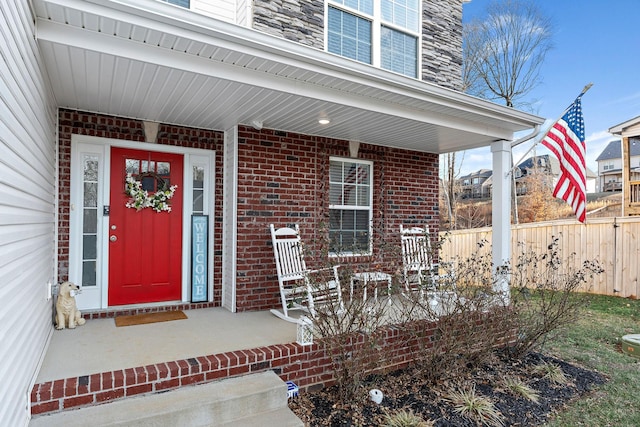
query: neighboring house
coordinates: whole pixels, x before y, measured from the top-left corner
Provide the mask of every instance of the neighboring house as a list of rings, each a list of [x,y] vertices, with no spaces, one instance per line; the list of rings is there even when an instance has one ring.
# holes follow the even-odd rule
[[[623,180],[623,161],[621,140],[612,140],[605,148],[602,152],[596,159],[598,163],[598,183],[602,191],[618,191],[622,190]],[[636,138],[632,138],[632,142],[629,146],[629,168],[631,180],[640,180],[640,141]]]
[[[490,179],[492,175],[492,171],[488,169],[481,169],[464,176],[463,176],[458,179],[458,183],[460,190],[460,194],[462,198],[485,198],[490,197]]]
[[[52,285],[68,279],[84,287],[77,304],[87,313],[186,303],[197,307],[220,306],[232,311],[265,310],[280,303],[268,225],[300,224],[304,240],[312,244],[315,235],[331,232],[334,246],[352,242],[357,259],[376,257],[374,223],[394,234],[401,223],[426,225],[438,232],[438,154],[492,145],[495,169],[505,167],[514,133],[541,125],[541,118],[458,93],[461,86],[462,0],[356,2],[335,0],[284,1],[182,0],[179,6],[155,0],[17,0],[2,3],[0,18],[2,49],[0,120],[0,265],[3,337],[0,417],[5,425],[25,425],[29,416],[29,393],[52,331]],[[128,207],[127,185],[137,186],[152,193],[175,186],[169,212]],[[199,248],[192,265],[192,238],[202,238],[209,243]],[[160,210],[167,205],[157,195],[147,200]]]
[[[525,195],[527,192],[526,184],[527,178],[536,171],[540,172],[549,179],[548,185],[551,192],[555,186],[561,174],[560,164],[557,158],[554,156],[546,154],[547,155],[534,156],[529,158],[518,164],[516,171],[516,193],[519,195]],[[586,193],[594,193],[596,190],[596,181],[597,175],[587,167],[586,170]]]
[[[640,215],[640,117],[639,116],[612,127],[608,130],[613,135],[621,137],[621,141],[617,145],[618,152],[611,154],[611,158],[615,154],[619,154],[620,162],[622,185],[622,216],[630,216]]]

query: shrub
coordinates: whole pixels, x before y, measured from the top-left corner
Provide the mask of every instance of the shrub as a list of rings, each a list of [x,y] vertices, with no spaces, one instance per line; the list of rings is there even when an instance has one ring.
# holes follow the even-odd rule
[[[483,249],[487,242],[481,242],[476,253],[467,259],[459,259],[452,263],[446,263],[440,272],[438,288],[423,298],[415,294],[405,298],[406,312],[426,313],[425,317],[434,321],[435,334],[426,334],[422,328],[413,331],[411,323],[405,325],[412,335],[417,348],[416,355],[416,364],[429,367],[421,371],[426,378],[435,381],[444,376],[454,377],[484,363],[488,358],[492,357],[496,348],[506,345],[513,336],[513,323],[511,311],[502,298],[501,294],[494,291],[494,279],[491,273],[492,267],[490,253]]]
[[[482,425],[495,426],[499,427],[504,425],[503,421],[504,417],[500,412],[488,398],[476,394],[475,383],[470,386],[465,386],[455,389],[450,390],[445,400],[451,403],[454,407],[454,411]]]
[[[384,420],[384,427],[431,427],[434,425],[432,421],[426,421],[420,417],[414,414],[410,408],[409,410],[402,410],[397,412],[393,414],[386,414]]]
[[[504,377],[502,381],[502,385],[504,389],[514,395],[523,397],[524,398],[535,403],[539,402],[539,393],[535,390],[529,386],[518,377],[509,375]]]
[[[572,268],[572,259],[562,260],[556,237],[544,253],[523,252],[513,264],[496,273],[487,242],[480,242],[476,252],[467,259],[458,259],[440,264],[439,281],[435,284],[426,279],[421,292],[406,292],[403,283],[400,248],[394,235],[387,242],[383,236],[376,240],[375,257],[352,257],[340,270],[344,305],[328,304],[318,308],[313,320],[315,334],[330,358],[339,396],[345,402],[362,399],[362,382],[373,372],[383,373],[387,367],[392,367],[400,346],[405,361],[424,368],[419,371],[426,379],[435,381],[445,376],[455,378],[483,364],[495,355],[496,349],[508,347],[510,356],[521,357],[543,344],[549,334],[571,323],[584,305],[582,297],[576,293],[592,276],[603,271],[596,262],[584,262],[580,268]],[[384,271],[392,273],[392,305],[383,294],[376,303],[351,294],[349,285],[355,271]],[[327,260],[326,241],[315,246],[323,249],[307,259]],[[498,285],[506,278],[511,278],[511,293],[503,293]],[[532,401],[535,394],[513,383],[509,388],[517,388]],[[395,334],[394,345],[385,345],[390,333]],[[442,242],[433,245],[434,254],[441,247]],[[398,342],[399,336],[404,337],[405,342]],[[385,236],[380,230],[374,235]],[[408,348],[412,356],[405,356]]]
[[[568,378],[565,375],[560,366],[556,365],[556,364],[544,362],[544,363],[535,366],[533,369],[534,374],[539,375],[547,379],[553,383],[564,385],[568,384],[569,382]]]
[[[580,267],[574,268],[576,254],[571,254],[567,259],[562,259],[558,238],[554,237],[544,253],[540,254],[533,251],[522,251],[515,262],[512,270],[511,303],[517,323],[518,333],[516,339],[511,348],[512,354],[516,357],[522,357],[531,351],[542,347],[551,334],[574,322],[587,304],[586,295],[577,291],[583,290],[590,279],[604,271],[597,261],[584,261]]]
[[[365,261],[347,263],[339,268],[343,304],[329,303],[316,308],[316,313],[313,318],[314,336],[320,341],[331,360],[335,380],[340,399],[345,403],[361,399],[363,381],[373,372],[383,371],[397,350],[384,345],[388,332],[386,328],[390,325],[405,323],[407,318],[403,310],[397,310],[387,302],[389,297],[387,290],[379,286],[378,300],[374,302],[371,291],[365,301],[361,290],[355,289],[352,296],[350,284],[355,271],[398,271],[399,252],[400,248],[397,244],[387,243],[382,239],[377,239],[376,257],[355,257]],[[399,277],[395,273],[392,280],[393,288],[392,292],[396,294]],[[328,257],[320,256],[315,259],[327,259]],[[384,235],[379,231],[376,235]]]

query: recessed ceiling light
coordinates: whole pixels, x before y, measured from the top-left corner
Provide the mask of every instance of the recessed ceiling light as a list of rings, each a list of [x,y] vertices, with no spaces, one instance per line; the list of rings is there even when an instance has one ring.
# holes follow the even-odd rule
[[[325,118],[323,118],[318,120],[318,123],[322,125],[325,125],[330,123],[330,120]]]

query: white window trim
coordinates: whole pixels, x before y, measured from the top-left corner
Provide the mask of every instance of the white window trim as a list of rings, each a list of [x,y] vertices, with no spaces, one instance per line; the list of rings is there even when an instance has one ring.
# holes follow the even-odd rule
[[[71,172],[70,191],[69,222],[69,243],[68,276],[69,280],[80,285],[82,281],[82,273],[83,261],[82,257],[83,239],[83,177],[84,155],[95,155],[98,159],[98,214],[96,228],[97,233],[96,250],[96,286],[82,287],[82,293],[76,297],[78,305],[81,309],[88,308],[102,308],[102,303],[106,279],[102,272],[107,264],[104,250],[105,244],[104,237],[108,232],[108,226],[102,213],[104,194],[107,190],[107,186],[105,178],[105,169],[107,162],[104,146],[92,144],[77,140],[74,135],[72,139],[70,168]]]
[[[370,170],[369,183],[369,201],[370,203],[368,208],[349,205],[337,205],[329,204],[329,210],[335,209],[352,210],[369,210],[369,223],[368,227],[369,239],[367,251],[361,252],[353,252],[347,251],[338,253],[330,251],[329,253],[329,257],[342,257],[365,256],[370,256],[373,252],[372,248],[373,236],[373,198],[374,176],[374,163],[371,161],[346,157],[331,156],[329,159],[329,165],[331,161],[348,162],[369,165]],[[330,192],[330,184],[328,187]]]
[[[416,61],[417,72],[415,77],[410,76],[390,70],[384,70],[410,78],[422,79],[422,73],[422,0],[419,0],[418,12],[419,14],[418,25],[419,27],[417,32],[382,20],[381,2],[378,0],[373,0],[373,16],[365,14],[357,10],[332,0],[326,0],[324,14],[325,21],[324,30],[324,50],[328,53],[328,40],[329,36],[328,25],[328,13],[329,7],[333,7],[369,21],[372,23],[372,66],[382,69],[381,64],[381,30],[382,26],[416,37],[417,48],[416,52],[417,56]]]

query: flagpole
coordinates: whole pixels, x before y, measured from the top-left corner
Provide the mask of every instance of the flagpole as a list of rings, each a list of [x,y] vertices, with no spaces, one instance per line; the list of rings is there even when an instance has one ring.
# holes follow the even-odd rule
[[[518,164],[520,164],[525,158],[542,140],[542,137],[530,147],[521,158],[519,162],[514,165],[509,173],[513,173]],[[560,120],[571,107],[572,104],[564,110],[556,120],[551,123],[543,134],[546,135],[551,128]],[[583,88],[582,92],[575,98],[577,99],[583,96],[593,85],[593,83],[589,83]],[[524,139],[526,140],[516,141],[516,143],[511,145],[511,149],[512,148],[528,140],[530,139]]]

